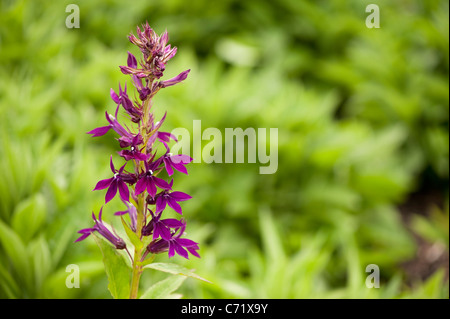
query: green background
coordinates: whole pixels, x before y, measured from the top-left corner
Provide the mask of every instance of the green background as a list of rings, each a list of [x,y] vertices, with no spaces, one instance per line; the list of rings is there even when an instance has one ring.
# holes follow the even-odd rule
[[[120,163],[114,132],[93,140],[85,132],[105,124],[104,111],[113,112],[115,108],[108,91],[129,80],[117,67],[126,64],[127,51],[138,53],[126,36],[147,20],[158,34],[168,30],[171,44],[179,48],[176,57],[167,64],[166,79],[190,67],[189,78],[181,85],[164,89],[155,97],[154,109],[158,118],[167,110],[165,132],[181,126],[192,132],[193,120],[202,120],[202,128],[278,128],[278,171],[271,175],[258,175],[259,164],[189,164],[189,175],[176,174],[176,188],[194,196],[182,205],[189,238],[199,242],[202,259],[170,259],[191,269],[214,284],[187,279],[178,291],[186,298],[448,298],[449,56],[449,10],[447,1],[310,1],[290,0],[268,1],[131,1],[0,1],[0,298],[110,298],[100,252],[92,238],[74,245],[78,229],[92,226],[91,211],[98,212],[104,201],[104,192],[91,192],[98,180],[110,177],[109,156],[114,153],[115,163]],[[365,268],[371,263],[380,266],[380,289],[367,289]],[[66,5],[74,3],[80,7],[80,28],[66,28]],[[380,28],[366,28],[366,5],[376,3],[380,9]],[[68,289],[65,284],[70,263],[80,266],[80,288]],[[104,218],[118,229],[121,223],[111,215],[123,206],[117,198],[104,208]],[[142,290],[166,276],[149,269],[142,278]],[[166,256],[158,256],[157,261],[168,261]]]

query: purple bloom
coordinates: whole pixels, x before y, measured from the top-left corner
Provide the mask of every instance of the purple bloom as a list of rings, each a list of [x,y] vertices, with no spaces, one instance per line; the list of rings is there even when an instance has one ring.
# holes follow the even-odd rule
[[[145,237],[153,233],[153,241],[160,237],[166,240],[171,240],[171,234],[170,229],[177,229],[183,226],[183,223],[175,219],[166,219],[160,220],[161,214],[155,214],[150,210],[149,210],[152,217],[152,220],[143,228],[142,233]]]
[[[185,193],[177,191],[173,191],[173,192],[166,190],[164,190],[164,191],[157,195],[156,198],[156,212],[157,214],[161,212],[165,209],[167,204],[168,205],[177,212],[177,213],[182,214],[182,210],[180,205],[177,203],[179,202],[188,200],[192,198],[191,196]],[[171,188],[173,185],[173,179],[169,184]]]
[[[106,112],[105,111],[105,115],[107,120],[110,124],[107,126],[96,128],[86,133],[88,134],[92,134],[94,138],[95,137],[101,136],[107,133],[111,128],[115,131],[120,135],[123,136],[132,137],[130,133],[124,128],[118,122],[115,117],[114,117]]]
[[[172,86],[185,80],[187,77],[190,71],[190,69],[187,70],[182,72],[178,75],[177,76],[165,81],[161,81],[159,82],[159,86],[163,88],[167,87]]]
[[[185,228],[185,223],[186,222],[182,221],[182,226],[176,229],[175,234],[172,235],[171,239],[167,240],[163,238],[158,239],[153,241],[148,245],[147,250],[154,254],[163,252],[168,251],[169,258],[173,257],[176,253],[184,258],[189,259],[188,252],[196,257],[201,258],[197,251],[199,248],[198,243],[186,238],[180,238],[184,232]]]
[[[105,198],[105,203],[108,203],[112,199],[113,199],[119,189],[120,197],[125,201],[129,201],[129,192],[128,188],[126,184],[123,180],[121,175],[123,171],[126,164],[124,164],[117,172],[114,166],[111,155],[110,162],[110,166],[111,170],[115,175],[111,178],[99,181],[93,190],[100,190],[104,189],[108,187],[108,189]]]
[[[112,233],[104,224],[102,220],[102,208],[100,209],[98,221],[93,211],[92,213],[92,217],[95,223],[94,227],[80,230],[78,233],[82,234],[75,242],[81,241],[88,237],[92,232],[96,231],[102,236],[114,245],[116,249],[125,249],[126,245],[123,239]]]
[[[146,161],[150,158],[150,154],[143,154],[139,149],[138,145],[143,143],[143,139],[139,133],[135,136],[134,136],[129,146],[130,146],[130,150],[122,150],[118,152],[119,155],[125,158],[125,160],[130,161],[128,160],[134,159],[140,161]],[[121,140],[121,145],[127,145],[129,141]]]
[[[161,141],[165,146],[167,151],[165,155],[161,156],[164,163],[167,172],[169,176],[173,175],[173,169],[174,169],[185,174],[188,174],[187,170],[185,166],[185,165],[190,163],[193,159],[189,156],[181,154],[175,155],[171,154],[169,148],[165,142]]]
[[[157,190],[157,186],[162,189],[166,190],[171,188],[169,184],[164,180],[153,175],[159,165],[160,161],[156,161],[149,164],[150,163],[145,162],[146,172],[142,174],[140,179],[137,182],[135,188],[135,194],[136,196],[142,193],[146,189],[151,197],[155,197]]]
[[[114,102],[118,104],[116,111],[116,118],[119,106],[122,105],[126,112],[131,116],[131,120],[137,124],[140,120],[142,116],[142,112],[139,105],[135,106],[131,100],[129,98],[126,92],[126,85],[123,91],[119,83],[119,94],[116,94],[114,90],[112,88],[110,91],[110,95]]]

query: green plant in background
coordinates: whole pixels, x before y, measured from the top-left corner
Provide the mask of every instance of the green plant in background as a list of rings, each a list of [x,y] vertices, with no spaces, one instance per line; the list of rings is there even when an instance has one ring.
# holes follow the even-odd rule
[[[188,6],[178,0],[155,4],[136,0],[132,6],[116,1],[80,1],[81,29],[65,28],[65,4],[0,1],[0,140],[1,144],[0,171],[0,296],[9,297],[107,298],[102,262],[96,244],[72,245],[75,230],[85,226],[85,211],[99,211],[105,196],[89,190],[95,187],[95,176],[107,176],[111,170],[103,164],[103,154],[115,152],[115,145],[107,139],[90,140],[79,135],[104,121],[102,111],[107,103],[106,89],[124,79],[111,66],[120,64],[126,47],[119,39],[124,30],[132,30],[134,21],[150,20],[156,29],[170,29],[177,44],[183,46],[184,54],[172,60],[174,69],[191,66],[190,80],[154,99],[159,106],[184,105],[164,121],[168,132],[175,127],[191,128],[193,120],[202,118],[202,127],[279,127],[279,167],[276,175],[259,175],[255,164],[191,164],[190,172],[195,178],[177,178],[177,185],[195,198],[182,206],[191,213],[189,234],[200,243],[202,261],[176,261],[216,283],[210,286],[187,280],[178,290],[185,296],[197,298],[256,297],[300,297],[437,298],[448,297],[447,267],[411,281],[402,264],[420,255],[420,246],[415,238],[419,236],[444,255],[448,253],[448,229],[442,227],[448,215],[448,172],[448,1],[424,1],[380,2],[381,29],[365,28],[365,7],[373,1],[222,1],[214,6],[202,0]],[[398,206],[416,199],[423,193],[432,193],[438,214],[426,211],[430,202],[421,203],[414,211],[421,214],[399,213]],[[364,284],[366,265],[375,263],[380,266],[381,288],[368,290]],[[80,289],[68,289],[65,284],[68,264],[79,264],[81,277]],[[151,286],[164,279],[164,274],[142,274],[142,286]],[[112,212],[124,209],[121,200],[108,203]],[[17,251],[34,257],[24,259]],[[105,213],[105,222],[114,223]],[[164,116],[155,110],[156,118]],[[281,259],[273,265],[273,257]]]

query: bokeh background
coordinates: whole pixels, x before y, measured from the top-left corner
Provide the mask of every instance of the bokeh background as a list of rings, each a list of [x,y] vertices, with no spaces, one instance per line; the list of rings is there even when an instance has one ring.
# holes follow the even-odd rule
[[[171,44],[178,47],[178,55],[167,65],[166,79],[190,67],[189,77],[183,84],[162,90],[155,99],[155,112],[159,117],[167,109],[166,132],[180,126],[192,131],[192,120],[201,119],[203,128],[279,128],[279,167],[275,175],[259,175],[259,164],[190,164],[188,176],[177,174],[178,188],[195,197],[183,205],[190,238],[200,242],[202,259],[174,259],[214,283],[210,284],[188,279],[178,291],[186,298],[448,298],[449,193],[449,9],[447,1],[284,0],[158,1],[22,1],[0,0],[0,298],[110,298],[100,252],[92,238],[74,245],[77,230],[91,225],[91,210],[98,212],[104,200],[104,192],[91,192],[98,180],[109,177],[109,155],[119,161],[114,132],[93,140],[85,132],[105,124],[104,113],[115,108],[108,91],[129,80],[117,67],[126,63],[127,51],[138,53],[126,36],[146,20],[159,33],[169,30]],[[380,7],[381,28],[367,29],[365,7],[372,2]],[[66,5],[73,3],[80,7],[80,29],[66,29]],[[81,288],[66,289],[66,265],[80,266]],[[379,265],[381,278],[380,288],[368,289],[365,284],[368,264]],[[120,224],[111,214],[124,206],[116,199],[104,208],[104,218],[119,228]],[[142,279],[142,289],[165,277],[149,269]]]

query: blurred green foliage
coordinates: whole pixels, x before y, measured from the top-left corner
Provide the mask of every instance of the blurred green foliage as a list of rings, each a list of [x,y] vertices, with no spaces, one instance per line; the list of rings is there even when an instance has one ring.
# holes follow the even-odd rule
[[[449,97],[449,17],[447,1],[340,1],[287,0],[275,1],[193,1],[187,4],[183,1],[24,1],[0,0],[0,298],[110,298],[100,253],[93,239],[74,245],[77,230],[89,226],[91,209],[98,213],[105,194],[91,191],[99,179],[108,177],[108,158],[118,150],[112,134],[93,140],[84,133],[105,123],[103,111],[115,109],[109,98],[109,89],[130,80],[117,67],[126,63],[126,50],[136,51],[125,37],[146,19],[159,34],[168,29],[172,44],[180,49],[167,68],[167,79],[188,68],[192,70],[185,84],[164,90],[155,99],[155,110],[159,116],[167,109],[166,132],[180,126],[192,131],[192,121],[200,118],[203,127],[279,128],[279,163],[276,175],[258,175],[258,164],[191,164],[189,176],[177,176],[178,187],[195,197],[182,205],[188,222],[189,237],[201,243],[201,260],[176,260],[214,284],[186,280],[179,291],[189,298],[448,298],[448,279],[443,268],[423,282],[409,283],[400,264],[415,257],[417,244],[396,208],[417,190],[433,188],[445,199],[444,211],[426,217],[414,214],[411,229],[430,242],[443,242],[448,255]],[[365,287],[365,266],[376,263],[381,269],[381,289],[370,289]],[[380,6],[381,29],[367,29],[365,7],[373,2]],[[78,264],[82,278],[79,289],[66,289],[66,265]],[[76,3],[80,9],[80,29],[66,29],[66,5]],[[166,277],[149,270],[143,278],[143,289]],[[121,224],[110,215],[122,205],[115,200],[105,208],[105,218],[117,226]]]

